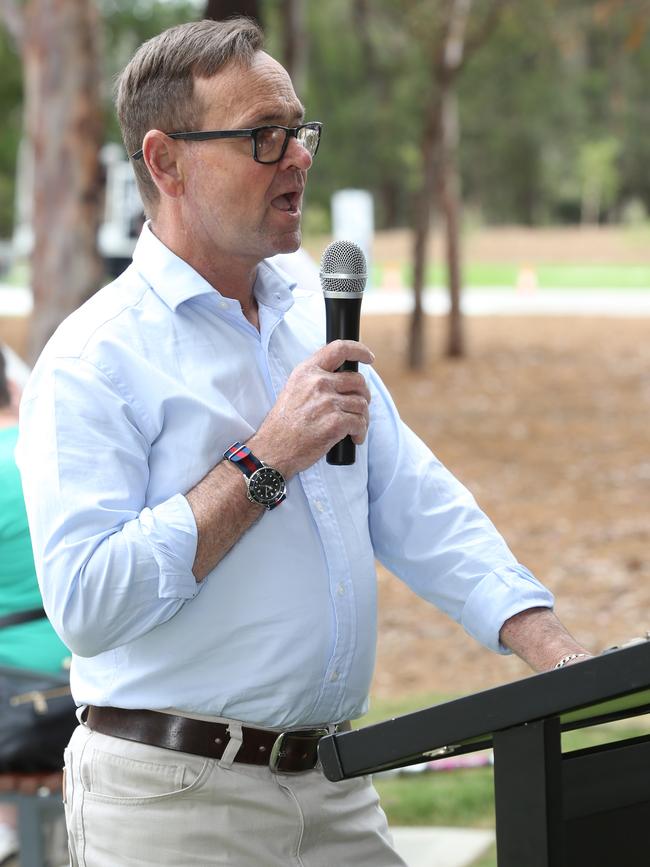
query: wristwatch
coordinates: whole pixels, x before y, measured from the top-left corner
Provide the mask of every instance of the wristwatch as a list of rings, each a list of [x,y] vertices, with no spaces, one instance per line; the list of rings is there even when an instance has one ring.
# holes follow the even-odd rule
[[[268,466],[258,459],[246,445],[236,442],[224,452],[223,457],[231,462],[241,470],[244,476],[249,500],[263,506],[268,510],[272,510],[286,498],[286,483],[284,478],[278,470]]]

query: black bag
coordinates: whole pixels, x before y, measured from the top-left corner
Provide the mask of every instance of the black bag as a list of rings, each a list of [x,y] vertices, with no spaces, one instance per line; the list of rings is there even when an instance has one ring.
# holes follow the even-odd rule
[[[71,696],[68,675],[0,666],[0,773],[36,773],[59,770],[63,764],[63,752],[77,724],[75,713],[76,707]],[[23,617],[20,622],[37,618],[35,611],[31,616]],[[18,622],[18,616],[11,615],[12,622]],[[0,625],[10,625],[5,618]]]

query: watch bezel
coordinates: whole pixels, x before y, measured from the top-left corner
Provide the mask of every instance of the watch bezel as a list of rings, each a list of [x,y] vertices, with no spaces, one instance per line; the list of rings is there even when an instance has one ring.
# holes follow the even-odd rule
[[[256,469],[247,479],[247,490],[249,498],[254,502],[267,508],[277,505],[286,495],[286,482],[282,474],[274,468],[264,465]],[[258,487],[262,482],[263,476],[270,476],[273,481],[275,489],[272,496],[264,496],[258,491]],[[264,478],[264,483],[268,485],[270,480]]]

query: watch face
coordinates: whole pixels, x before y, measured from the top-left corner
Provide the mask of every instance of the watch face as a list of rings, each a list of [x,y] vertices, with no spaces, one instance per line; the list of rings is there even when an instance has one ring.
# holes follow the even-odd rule
[[[274,502],[286,492],[285,480],[280,472],[270,467],[262,467],[254,472],[251,476],[249,482],[249,493],[251,498],[256,502],[263,505],[267,505]]]

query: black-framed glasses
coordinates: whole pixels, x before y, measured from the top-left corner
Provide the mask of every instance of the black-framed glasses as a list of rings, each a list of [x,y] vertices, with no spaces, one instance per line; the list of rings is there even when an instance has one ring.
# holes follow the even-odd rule
[[[202,131],[180,132],[167,134],[171,139],[194,141],[250,137],[252,142],[252,155],[254,160],[263,164],[273,164],[279,162],[285,154],[290,138],[295,137],[300,145],[305,148],[313,159],[317,153],[320,141],[322,126],[321,122],[311,122],[292,128],[276,125],[267,125],[249,129],[245,129],[221,131]],[[132,160],[140,160],[143,156],[143,150],[140,149],[130,156]]]

